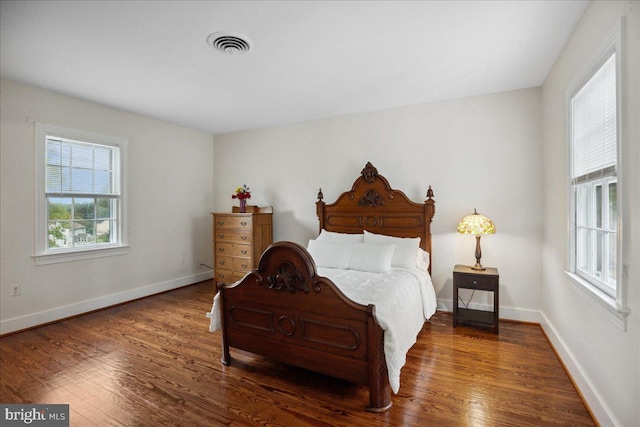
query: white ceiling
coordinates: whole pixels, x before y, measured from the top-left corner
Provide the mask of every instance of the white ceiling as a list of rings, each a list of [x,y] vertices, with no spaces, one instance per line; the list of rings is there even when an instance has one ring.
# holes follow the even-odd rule
[[[0,8],[0,68],[1,76],[113,107],[215,134],[341,115],[531,87],[540,86],[589,2],[585,1],[536,1],[280,1],[215,1],[2,1]],[[224,30],[244,33],[254,41],[254,49],[245,55],[227,56],[212,49],[206,42],[209,34]]]

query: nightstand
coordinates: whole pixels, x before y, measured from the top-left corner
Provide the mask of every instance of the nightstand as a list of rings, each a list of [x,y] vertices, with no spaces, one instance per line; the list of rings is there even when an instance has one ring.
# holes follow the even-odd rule
[[[453,273],[453,322],[454,328],[459,324],[474,326],[487,327],[494,328],[496,334],[499,334],[499,274],[497,268],[487,268],[484,270],[475,270],[470,267],[463,265],[455,265]],[[458,288],[487,291],[493,292],[493,312],[489,311],[480,310],[458,307]]]

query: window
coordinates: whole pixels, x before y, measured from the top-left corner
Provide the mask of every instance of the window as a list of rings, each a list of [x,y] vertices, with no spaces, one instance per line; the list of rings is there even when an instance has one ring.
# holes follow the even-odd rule
[[[124,220],[123,164],[127,145],[125,140],[46,125],[36,124],[36,151],[37,157],[36,184],[36,264],[40,264],[122,253],[122,248],[126,247],[122,232]]]
[[[624,329],[626,324],[625,294],[621,248],[623,248],[622,235],[619,231],[624,219],[623,210],[624,169],[621,161],[624,148],[623,140],[622,95],[621,21],[611,32],[600,49],[570,86],[568,93],[570,165],[570,264],[568,273],[576,287],[610,318]]]
[[[609,295],[615,297],[617,272],[616,266],[617,254],[617,137],[616,78],[615,53],[612,53],[606,61],[578,92],[571,99],[571,140],[572,166],[571,183],[573,191],[575,217],[574,240],[575,273]]]

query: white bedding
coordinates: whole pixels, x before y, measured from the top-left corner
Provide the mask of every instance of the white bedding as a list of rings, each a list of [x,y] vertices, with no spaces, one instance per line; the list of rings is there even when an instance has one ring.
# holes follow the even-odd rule
[[[394,268],[389,273],[378,273],[317,267],[318,274],[327,277],[333,281],[347,297],[361,304],[374,304],[376,308],[375,315],[377,322],[384,331],[384,350],[391,388],[394,393],[398,392],[400,384],[400,371],[406,360],[406,354],[415,342],[425,320],[431,317],[435,312],[437,303],[434,289],[429,274],[417,268],[410,269]],[[206,314],[210,319],[210,333],[219,330],[221,326],[220,318],[219,297],[215,295],[211,312]]]
[[[374,273],[349,270],[341,270],[326,268],[318,268],[318,273],[331,279],[347,297],[361,304],[374,304],[376,308],[375,313],[376,321],[384,331],[384,352],[388,370],[390,386],[394,393],[398,392],[400,384],[400,371],[406,361],[406,354],[416,341],[418,334],[421,330],[426,319],[430,318],[435,312],[437,303],[434,289],[430,277],[427,273],[416,268],[411,270],[395,268],[388,273]]]

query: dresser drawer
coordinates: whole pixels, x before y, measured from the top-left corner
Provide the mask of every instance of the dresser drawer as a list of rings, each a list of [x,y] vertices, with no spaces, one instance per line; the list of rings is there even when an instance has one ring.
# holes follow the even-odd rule
[[[488,277],[470,276],[462,274],[457,274],[456,281],[457,287],[461,288],[465,288],[481,290],[496,290],[498,281],[496,277]]]
[[[216,269],[214,275],[216,282],[233,283],[243,278],[245,274],[244,272],[238,272],[230,270],[222,269]]]
[[[247,244],[242,244],[226,243],[218,242],[215,246],[215,256],[228,256],[250,258],[251,256],[251,246]]]
[[[252,216],[244,216],[230,215],[228,216],[216,216],[214,224],[216,232],[220,229],[241,229],[249,231],[253,230],[252,229]]]
[[[252,234],[248,231],[243,230],[227,229],[216,229],[214,237],[216,242],[222,243],[223,242],[230,242],[251,244],[252,240]]]
[[[225,256],[216,256],[216,268],[227,269],[238,271],[245,272],[250,270],[252,264],[250,258],[240,258]]]

